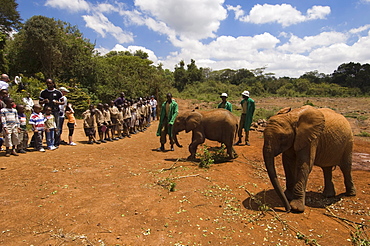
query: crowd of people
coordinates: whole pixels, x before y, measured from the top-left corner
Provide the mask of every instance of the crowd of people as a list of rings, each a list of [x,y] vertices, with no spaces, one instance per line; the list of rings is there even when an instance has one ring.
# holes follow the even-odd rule
[[[9,86],[9,77],[3,73],[0,82],[0,114],[1,118],[0,147],[2,151],[5,144],[5,156],[13,155],[17,156],[21,153],[26,153],[32,146],[36,151],[45,152],[43,142],[44,136],[46,139],[46,146],[48,150],[53,150],[58,149],[60,144],[66,144],[72,146],[78,145],[73,140],[74,129],[77,125],[72,104],[68,102],[67,95],[70,91],[64,87],[57,89],[55,83],[50,79],[45,80],[47,88],[41,92],[36,104],[29,94],[21,100],[23,104],[16,104],[9,94],[8,90]],[[156,120],[156,113],[157,103],[154,96],[136,99],[126,99],[123,91],[118,98],[105,104],[100,103],[95,106],[91,105],[83,114],[83,123],[84,131],[88,139],[88,144],[99,144],[121,139],[146,130],[152,120]],[[61,140],[63,127],[65,120],[68,128],[68,141]],[[33,134],[29,142],[27,124],[31,125]],[[28,120],[26,115],[30,115]],[[98,134],[96,137],[96,130]]]
[[[36,105],[28,92],[22,100],[23,104],[15,105],[14,100],[8,95],[9,81],[8,75],[2,74],[0,80],[0,105],[1,125],[0,148],[5,145],[6,156],[15,155],[29,151],[29,146],[40,152],[45,152],[43,145],[43,138],[46,137],[46,145],[48,150],[58,149],[60,144],[66,144],[72,146],[78,145],[73,141],[74,130],[77,125],[72,104],[68,102],[67,95],[70,91],[64,87],[57,89],[55,83],[50,79],[45,80],[47,88],[41,92]],[[152,120],[156,120],[157,102],[154,96],[135,99],[126,99],[123,91],[118,98],[107,103],[90,104],[87,110],[82,113],[84,133],[88,139],[87,144],[100,144],[118,140],[146,130]],[[165,151],[166,136],[169,136],[170,148],[173,152],[172,126],[178,113],[178,105],[169,92],[161,107],[157,136],[160,136],[160,145],[158,151]],[[242,108],[238,132],[238,141],[234,144],[241,145],[244,128],[245,137],[245,145],[249,145],[249,132],[255,108],[254,100],[249,97],[249,90],[241,93],[243,99],[240,103]],[[218,108],[223,108],[232,112],[232,105],[227,99],[227,93],[222,93],[220,97],[222,101],[218,104]],[[67,121],[68,137],[67,142],[61,139],[64,121]],[[31,125],[33,134],[30,142],[28,134],[27,124]],[[31,114],[27,120],[26,112]]]
[[[145,131],[150,126],[150,122],[156,119],[156,112],[157,102],[154,96],[135,99],[126,99],[123,91],[117,99],[104,104],[100,103],[96,105],[90,105],[88,110],[83,113],[83,126],[85,134],[88,138],[88,144],[99,144],[121,139],[126,137],[130,138],[132,134],[134,134]]]

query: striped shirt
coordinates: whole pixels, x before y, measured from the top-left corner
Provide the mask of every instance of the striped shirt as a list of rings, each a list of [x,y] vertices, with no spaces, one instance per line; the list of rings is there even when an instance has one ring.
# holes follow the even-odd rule
[[[13,108],[2,108],[0,112],[1,112],[1,120],[3,128],[8,128],[20,127],[17,110]]]
[[[34,125],[34,129],[43,131],[45,128],[45,123],[44,125],[45,120],[44,116],[41,112],[39,113],[34,113],[36,112],[32,113],[30,117],[29,124]]]

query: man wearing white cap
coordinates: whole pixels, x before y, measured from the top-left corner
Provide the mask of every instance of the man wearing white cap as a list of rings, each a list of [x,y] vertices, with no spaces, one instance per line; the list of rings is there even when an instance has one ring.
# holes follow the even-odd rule
[[[218,108],[223,108],[230,111],[231,113],[232,111],[232,104],[228,101],[227,100],[228,96],[227,93],[222,93],[220,97],[222,100],[222,101],[218,106]]]
[[[242,113],[239,126],[238,133],[239,140],[234,144],[238,145],[241,144],[242,140],[242,135],[243,127],[246,135],[245,139],[245,143],[248,147],[250,145],[249,142],[249,132],[253,117],[253,116],[255,109],[255,104],[254,100],[249,97],[249,91],[244,91],[242,94],[243,100],[241,101],[242,109]]]

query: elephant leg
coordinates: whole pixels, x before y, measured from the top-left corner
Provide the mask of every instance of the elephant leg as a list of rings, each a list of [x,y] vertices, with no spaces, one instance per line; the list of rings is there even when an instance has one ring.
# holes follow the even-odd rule
[[[335,196],[335,192],[334,185],[332,181],[332,168],[334,167],[322,167],[323,172],[324,176],[324,188],[323,195],[326,197],[333,197]]]
[[[227,152],[229,156],[230,159],[234,159],[234,155],[235,151],[233,147],[233,144],[228,143],[227,146],[225,143],[227,151]]]
[[[345,158],[343,158],[343,162],[341,163],[340,168],[343,174],[344,178],[344,182],[346,190],[346,193],[344,193],[348,196],[355,196],[356,194],[356,190],[353,181],[351,172],[352,166],[352,153],[345,155]]]
[[[189,147],[190,157],[189,155],[188,160],[192,160],[196,159],[196,153],[198,145],[204,143],[205,139],[205,138],[202,133],[193,131],[192,140],[191,145],[190,143]]]
[[[294,186],[293,193],[293,199],[290,203],[292,210],[298,212],[303,212],[305,208],[305,203],[306,187],[309,173],[311,172],[312,168],[310,161],[305,161],[302,163],[298,163],[296,179],[296,182]]]
[[[295,163],[296,163],[295,152],[293,151],[287,151],[282,154],[282,159],[284,170],[286,177],[286,187],[285,194],[288,200],[289,201],[293,200],[293,191],[295,183],[296,172]]]

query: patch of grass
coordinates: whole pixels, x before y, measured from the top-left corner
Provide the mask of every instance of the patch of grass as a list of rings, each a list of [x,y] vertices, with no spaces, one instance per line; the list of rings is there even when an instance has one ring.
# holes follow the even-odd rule
[[[352,118],[356,119],[360,121],[364,121],[368,119],[368,116],[365,115],[360,112],[347,112],[349,113],[345,113],[344,116],[347,118]]]
[[[172,192],[176,191],[175,186],[176,188],[176,183],[171,178],[167,178],[162,180],[157,181],[157,184],[163,187],[169,191]]]
[[[363,131],[362,131],[358,134],[356,134],[356,136],[363,137],[370,137],[370,133]]]
[[[363,226],[358,226],[355,231],[356,232],[351,232],[351,241],[353,245],[360,246],[369,246],[370,244],[370,242],[364,230]]]
[[[269,118],[277,113],[279,109],[275,109],[269,110],[262,108],[256,108],[253,118],[253,122],[257,122],[259,119],[263,119],[268,120]]]
[[[309,105],[314,107],[315,105],[309,100],[307,100],[307,101],[303,103],[303,106]]]

